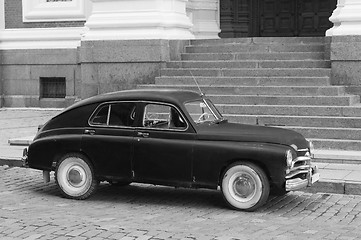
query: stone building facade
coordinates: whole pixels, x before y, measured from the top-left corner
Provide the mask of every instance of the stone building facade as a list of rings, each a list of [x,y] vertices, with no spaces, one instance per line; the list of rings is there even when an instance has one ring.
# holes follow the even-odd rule
[[[191,39],[213,39],[231,37],[275,37],[324,36],[329,45],[329,56],[332,62],[333,84],[341,84],[349,86],[350,91],[361,93],[361,14],[361,2],[357,0],[311,0],[304,1],[292,0],[116,0],[0,0],[0,106],[22,106],[63,107],[79,99],[110,91],[132,88],[141,83],[153,83],[155,77],[159,76],[161,67],[170,60],[179,58],[179,54]]]

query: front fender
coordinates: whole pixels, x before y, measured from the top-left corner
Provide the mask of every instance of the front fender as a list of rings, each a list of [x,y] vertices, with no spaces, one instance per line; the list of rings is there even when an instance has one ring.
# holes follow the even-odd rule
[[[196,181],[195,185],[207,187],[216,188],[219,184],[220,178],[226,167],[235,162],[240,161],[246,161],[254,163],[261,167],[268,176],[271,183],[279,187],[284,185],[285,181],[285,176],[286,164],[285,153],[288,148],[287,146],[278,144],[247,142],[213,141],[200,141],[195,144],[194,149],[193,177],[195,177]]]

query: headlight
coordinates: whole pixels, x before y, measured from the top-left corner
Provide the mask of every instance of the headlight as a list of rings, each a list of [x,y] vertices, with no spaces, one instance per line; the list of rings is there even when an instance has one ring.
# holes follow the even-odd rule
[[[291,168],[293,159],[294,159],[294,156],[291,150],[287,150],[286,153],[286,159],[287,167],[290,168]]]

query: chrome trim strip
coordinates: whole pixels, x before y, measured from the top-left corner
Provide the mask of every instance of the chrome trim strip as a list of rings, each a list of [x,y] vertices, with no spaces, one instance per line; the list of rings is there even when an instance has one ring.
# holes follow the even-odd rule
[[[302,173],[307,174],[306,178],[305,179],[299,178],[293,178],[292,177],[296,176],[291,174],[292,175],[286,176],[286,178],[286,183],[285,185],[286,191],[292,191],[297,190],[310,186],[319,179],[319,173],[317,167],[315,166],[310,165],[307,171],[302,171]],[[313,183],[312,180],[314,176],[318,176],[318,179],[317,177]],[[288,178],[290,178],[292,179],[287,179]]]
[[[294,179],[288,180],[286,182],[286,187],[285,185],[286,191],[293,191],[301,189],[307,187],[309,183],[309,180],[307,179],[303,179],[298,178]]]
[[[107,121],[106,125],[107,123],[107,126],[109,126],[110,120],[111,108],[112,110],[112,104],[109,104],[108,107]]]
[[[297,163],[304,162],[308,165],[306,166],[310,166],[311,164],[311,159],[310,157],[302,156],[300,157],[298,157],[293,160],[291,164],[290,170],[292,171],[292,170]],[[301,166],[305,166],[307,165],[303,165]]]
[[[292,173],[292,172],[288,174],[287,173],[286,179],[289,179],[297,175],[301,174],[305,174],[306,172],[306,175],[309,171],[309,169],[304,169],[306,170],[302,170]]]
[[[305,161],[309,161],[312,159],[309,157],[305,156],[301,156],[296,158],[292,161],[295,162]]]

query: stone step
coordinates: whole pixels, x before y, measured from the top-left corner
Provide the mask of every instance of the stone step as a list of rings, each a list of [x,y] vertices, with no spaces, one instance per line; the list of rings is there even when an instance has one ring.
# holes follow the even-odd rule
[[[187,46],[185,49],[187,53],[225,53],[246,52],[257,52],[261,53],[278,52],[324,52],[325,47],[324,44],[304,44],[306,45],[298,44],[273,44],[264,43],[260,44],[229,44],[213,46],[212,45],[198,46]]]
[[[262,38],[257,37],[255,38],[231,38],[215,39],[193,40],[191,41],[191,45],[199,46],[206,45],[217,45],[238,44],[292,44],[324,44],[326,38],[322,37],[260,37]]]
[[[307,138],[326,139],[332,139],[357,140],[361,140],[361,129],[359,128],[338,128],[310,127],[305,127],[293,126],[291,127],[287,127],[285,128],[290,129],[300,133]]]
[[[330,163],[337,163],[337,166],[341,166],[338,164],[342,164],[343,167],[344,165],[345,164],[358,164],[358,166],[361,162],[361,151],[359,150],[352,151],[336,150],[315,149],[314,152],[315,161],[317,161],[318,165],[321,163],[329,164]]]
[[[360,96],[353,95],[337,96],[278,96],[266,95],[262,96],[252,95],[216,95],[208,94],[207,96],[212,99],[213,103],[224,104],[233,104],[256,105],[291,105],[298,106],[302,105],[321,106],[348,106],[360,103]]]
[[[254,53],[245,52],[243,53],[185,53],[181,55],[181,59],[186,61],[189,60],[200,61],[229,60],[324,60],[324,52],[291,52],[293,53],[284,52]]]
[[[311,140],[314,145],[315,149],[331,150],[335,150],[354,151],[359,151],[361,148],[361,141],[359,140],[353,140],[333,139],[325,139],[312,138],[308,139]]]
[[[330,77],[331,73],[331,69],[318,68],[314,68],[310,69],[302,68],[293,69],[287,68],[265,69],[251,69],[247,68],[241,69],[237,69],[205,68],[201,69],[197,68],[190,68],[186,69],[176,68],[162,68],[161,71],[161,76],[192,76],[215,77],[281,77]]]
[[[199,85],[206,85],[210,86],[215,85],[227,85],[250,86],[330,86],[330,77],[207,77],[195,76],[194,78],[190,76],[179,77],[177,76],[163,76],[161,77],[156,77],[155,82],[156,85],[186,85],[195,84],[194,79],[196,80]]]
[[[288,126],[311,127],[339,128],[361,128],[361,117],[338,117],[316,116],[296,116],[288,115],[290,116],[270,115],[246,115],[226,114],[222,114],[225,118],[229,119],[230,122],[234,122],[266,126]]]
[[[324,116],[347,117],[357,117],[361,116],[361,106],[360,104],[352,106],[304,106],[282,105],[254,105],[232,104],[215,104],[221,113],[235,114],[246,115],[282,115],[305,116]]]
[[[227,69],[234,68],[330,68],[331,64],[330,61],[320,60],[281,60],[283,61],[277,60],[278,61],[272,60],[267,60],[249,61],[244,60],[240,61],[171,61],[166,64],[167,68],[229,68]]]
[[[342,86],[254,86],[222,85],[216,85],[210,86],[200,85],[199,87],[204,94],[226,94],[249,95],[271,95],[280,96],[278,95],[287,96],[336,96],[345,95],[345,88]],[[174,88],[190,90],[197,91],[199,90],[195,84],[191,85],[151,85],[147,84],[145,85],[138,85],[138,87],[143,88]]]

